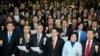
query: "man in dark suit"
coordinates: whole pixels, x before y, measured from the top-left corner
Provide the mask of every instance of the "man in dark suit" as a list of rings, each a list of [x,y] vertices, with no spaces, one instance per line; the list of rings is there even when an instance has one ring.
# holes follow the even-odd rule
[[[72,19],[72,24],[69,25],[69,26],[73,33],[77,28],[77,19],[75,18]]]
[[[38,17],[37,16],[33,16],[32,21],[31,25],[30,23],[31,29],[32,30],[36,30],[37,25],[39,24],[38,19]]]
[[[20,15],[19,8],[18,7],[14,7],[14,11],[12,15],[12,16],[17,23],[20,19],[21,18],[24,16],[21,14]]]
[[[49,18],[47,22],[47,24],[45,28],[45,33],[50,33],[53,27],[56,27],[54,26],[54,22],[53,18]]]
[[[60,36],[70,36],[71,32],[71,30],[70,30],[68,25],[68,21],[64,19],[64,20],[61,21],[61,28],[59,28]]]
[[[48,56],[62,56],[62,51],[64,43],[64,42],[59,36],[58,38],[58,34],[59,34],[57,29],[55,28],[53,28],[51,33],[52,37],[47,39],[45,47],[46,48],[45,51],[45,55]]]
[[[37,28],[37,33],[32,35],[29,43],[29,47],[39,47],[41,49],[37,52],[33,51],[31,51],[31,56],[44,56],[44,44],[45,46],[44,42],[44,38],[46,38],[46,36],[42,33],[43,31],[43,26],[42,25],[38,25]]]
[[[88,10],[86,9],[84,9],[82,15],[81,13],[82,20],[89,18],[88,17]]]
[[[100,50],[100,46],[99,42],[98,42],[92,38],[94,38],[94,31],[92,29],[88,29],[87,32],[87,40],[85,40],[81,42],[83,50],[82,49],[83,55],[81,56],[100,56],[98,55]]]
[[[36,5],[34,3],[32,6],[32,10],[30,12],[31,17],[35,15],[36,15],[37,10],[36,9]]]
[[[43,16],[43,13],[41,9],[38,9],[40,10],[36,10],[38,11],[36,12],[38,17],[38,21],[43,24],[44,24],[44,20],[45,20]]]
[[[92,23],[92,27],[91,27],[94,31],[94,32],[99,34],[100,37],[100,28],[98,28],[98,22],[97,21],[93,21]]]
[[[88,18],[86,22],[85,26],[86,24],[85,28],[86,26],[86,29],[91,28],[92,23],[93,19],[92,21],[93,18],[91,14],[90,15],[89,13]]]
[[[17,55],[22,56],[29,56],[29,48],[28,44],[30,40],[31,36],[30,31],[31,27],[29,25],[25,25],[23,28],[23,33],[20,34],[19,42],[19,46],[25,46],[27,50],[25,51],[24,51],[19,50],[18,52],[20,53]]]
[[[18,42],[19,35],[14,31],[13,31],[15,27],[13,23],[8,23],[6,24],[7,30],[8,31],[3,32],[2,35],[2,43],[3,41],[2,46],[2,56],[15,56],[16,52],[16,50]]]

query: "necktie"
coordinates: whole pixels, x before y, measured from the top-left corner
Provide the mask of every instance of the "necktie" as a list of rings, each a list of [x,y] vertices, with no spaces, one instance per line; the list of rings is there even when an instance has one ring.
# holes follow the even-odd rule
[[[85,56],[89,56],[90,50],[90,42],[89,40],[85,50]]]
[[[66,28],[63,28],[63,31],[65,35],[64,36],[66,35]]]
[[[37,26],[36,23],[34,23],[34,27],[35,31]]]
[[[37,45],[39,45],[40,35],[37,35]]]
[[[27,37],[26,33],[24,37],[25,39],[25,45],[27,42]]]
[[[11,37],[12,35],[9,31],[8,36],[8,41],[10,44]]]

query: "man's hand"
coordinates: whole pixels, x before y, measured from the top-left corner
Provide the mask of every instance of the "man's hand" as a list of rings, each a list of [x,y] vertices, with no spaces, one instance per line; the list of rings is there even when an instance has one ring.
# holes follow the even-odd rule
[[[29,53],[29,50],[24,51],[27,53]]]
[[[99,46],[97,45],[95,45],[95,49],[97,53],[98,52]]]
[[[39,55],[40,54],[44,52],[41,50],[38,51]]]
[[[3,44],[3,40],[0,40],[0,46],[4,45]]]
[[[13,56],[15,56],[15,54],[10,55]]]

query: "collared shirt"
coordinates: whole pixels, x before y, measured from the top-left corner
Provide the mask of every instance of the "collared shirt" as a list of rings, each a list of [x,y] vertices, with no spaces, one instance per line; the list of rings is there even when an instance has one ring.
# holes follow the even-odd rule
[[[11,37],[13,32],[9,32],[7,33],[8,35],[8,41],[10,44]]]
[[[8,32],[8,36],[11,36],[9,34],[11,33],[12,36],[12,33],[14,32]]]
[[[39,43],[42,37],[42,32],[41,34],[37,34],[37,39],[38,41],[37,42]]]
[[[67,28],[63,28],[63,31],[66,36],[66,34]]]
[[[78,33],[78,42],[80,42],[81,34],[82,31],[79,30]]]

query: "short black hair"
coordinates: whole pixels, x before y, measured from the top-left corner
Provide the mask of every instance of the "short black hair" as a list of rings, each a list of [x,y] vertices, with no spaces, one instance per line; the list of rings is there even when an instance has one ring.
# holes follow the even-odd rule
[[[95,31],[92,29],[91,28],[87,29],[87,33],[89,31],[92,31],[95,35]]]
[[[72,32],[70,36],[70,40],[71,40],[71,36],[74,34],[75,34],[77,39],[75,40],[78,41],[78,33],[76,32]]]
[[[59,28],[53,27],[52,30],[57,30],[55,31],[59,32],[58,29]]]
[[[65,19],[61,20],[61,25],[63,21],[66,21],[67,23],[69,22]]]
[[[80,23],[77,25],[80,26],[82,24],[83,24],[83,28],[84,26],[84,24],[82,23]]]
[[[14,26],[16,25],[12,22],[8,22],[7,21],[6,26],[9,24],[12,24]]]

